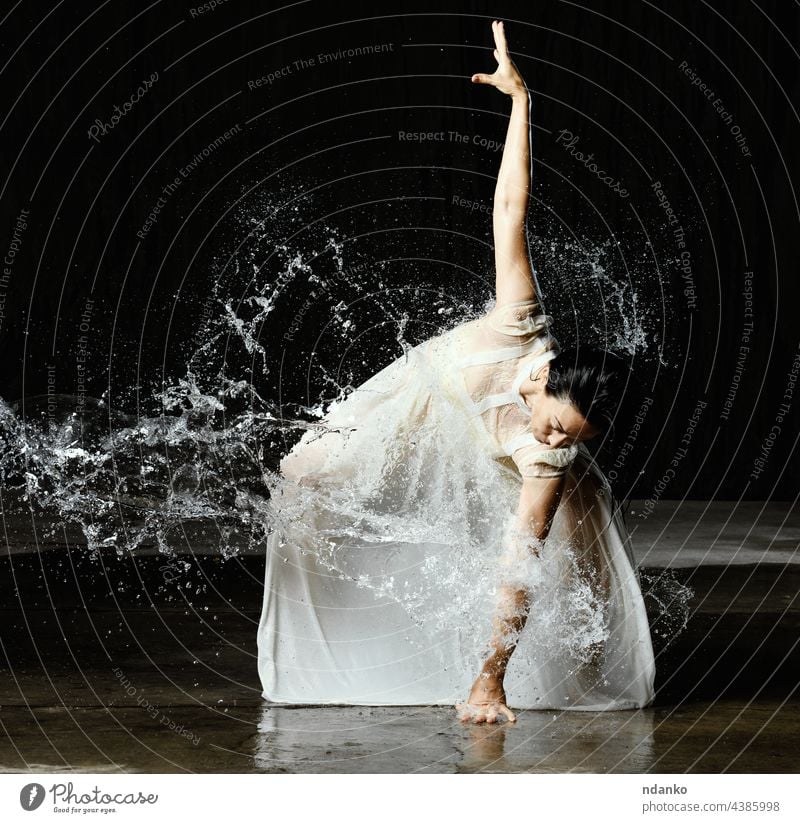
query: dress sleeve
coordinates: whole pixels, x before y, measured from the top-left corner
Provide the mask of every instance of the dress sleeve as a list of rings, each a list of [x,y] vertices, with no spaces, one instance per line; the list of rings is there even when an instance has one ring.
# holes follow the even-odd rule
[[[563,448],[543,449],[538,445],[535,446],[524,446],[513,453],[512,458],[523,477],[532,477],[551,478],[561,476],[567,472],[578,452],[578,445],[573,445]]]
[[[499,344],[504,345],[524,344],[536,338],[547,334],[551,321],[551,317],[542,313],[539,303],[535,300],[526,300],[506,304],[501,307],[496,307],[489,311],[486,317],[487,331]]]

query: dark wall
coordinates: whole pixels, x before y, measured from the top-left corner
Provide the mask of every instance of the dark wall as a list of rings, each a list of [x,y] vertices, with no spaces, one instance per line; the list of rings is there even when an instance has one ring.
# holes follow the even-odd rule
[[[102,395],[119,404],[133,403],[181,374],[210,322],[223,311],[214,298],[272,294],[275,310],[253,331],[265,348],[266,374],[242,360],[243,373],[283,400],[315,401],[337,382],[358,381],[398,354],[397,328],[413,343],[491,297],[491,198],[510,104],[497,91],[468,83],[471,73],[492,70],[490,19],[504,18],[514,57],[533,95],[534,177],[530,218],[533,257],[561,340],[585,336],[610,344],[625,337],[646,397],[643,427],[615,457],[619,473],[638,478],[634,494],[647,498],[794,498],[798,488],[796,452],[800,390],[791,395],[800,360],[798,305],[798,9],[791,3],[489,3],[405,2],[392,4],[301,2],[281,7],[233,0],[200,11],[189,3],[19,5],[3,20],[2,239],[6,261],[0,286],[1,394],[8,401],[56,393]],[[442,135],[424,142],[401,137],[400,132]],[[379,47],[347,58],[337,50]],[[595,162],[609,180],[604,183],[586,162]]]

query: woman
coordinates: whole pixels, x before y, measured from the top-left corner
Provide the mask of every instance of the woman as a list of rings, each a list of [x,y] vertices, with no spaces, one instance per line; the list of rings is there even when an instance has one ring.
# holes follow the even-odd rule
[[[493,22],[497,71],[471,77],[512,97],[512,110],[495,195],[493,214],[497,302],[486,314],[416,346],[331,408],[318,431],[307,432],[281,463],[282,475],[271,490],[276,528],[269,538],[264,603],[259,629],[259,669],[265,699],[298,704],[454,705],[463,721],[516,720],[510,707],[597,710],[643,707],[653,700],[654,660],[648,624],[624,522],[612,508],[609,486],[583,443],[608,429],[623,389],[611,357],[598,351],[561,352],[542,310],[529,258],[525,228],[530,183],[529,94],[509,55],[502,22]]]

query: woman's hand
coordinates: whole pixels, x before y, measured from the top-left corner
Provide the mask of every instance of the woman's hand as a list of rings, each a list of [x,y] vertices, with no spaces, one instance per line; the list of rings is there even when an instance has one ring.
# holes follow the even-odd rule
[[[515,721],[516,717],[506,704],[506,697],[502,680],[483,671],[478,677],[473,685],[469,696],[466,702],[457,703],[455,707],[458,712],[459,719],[463,722],[484,723],[494,723],[499,718],[505,718],[511,722]]]
[[[502,21],[493,21],[492,25],[496,47],[493,53],[499,65],[493,74],[489,75],[480,73],[472,75],[471,82],[492,85],[504,93],[513,97],[520,96],[527,96],[527,89],[521,76],[509,55]]]

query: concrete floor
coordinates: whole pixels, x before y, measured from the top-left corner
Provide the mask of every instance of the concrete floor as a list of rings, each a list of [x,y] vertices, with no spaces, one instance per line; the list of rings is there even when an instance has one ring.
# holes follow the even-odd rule
[[[694,590],[687,628],[678,635],[655,614],[656,601],[647,597],[657,658],[657,705],[637,712],[521,712],[517,724],[494,727],[466,727],[446,708],[284,707],[263,702],[256,672],[256,631],[262,596],[263,558],[253,555],[226,560],[202,553],[181,556],[182,569],[154,554],[117,557],[113,551],[94,558],[70,543],[35,552],[21,524],[11,552],[0,558],[0,663],[5,671],[0,683],[0,772],[658,772],[798,772],[800,765],[800,649],[800,566],[787,543],[796,533],[781,523],[787,513],[777,503],[756,519],[718,505],[702,513],[700,532],[691,521],[656,513],[641,522],[635,545],[647,547],[645,571],[656,580],[666,565]],[[792,553],[788,562],[774,555],[752,564],[735,557],[737,534],[745,538],[740,551]],[[673,562],[676,548],[701,554],[708,547],[714,549],[695,567]]]
[[[3,710],[4,737],[0,743],[0,770],[44,772],[247,773],[543,773],[581,772],[668,773],[703,772],[794,773],[800,764],[797,745],[800,734],[800,707],[769,700],[747,706],[743,700],[722,700],[628,712],[522,712],[514,725],[463,726],[448,709],[424,707],[356,707],[288,708],[254,704],[231,706],[176,705],[162,708],[169,721],[188,732],[169,731],[140,706],[92,707],[35,706],[29,709]]]

